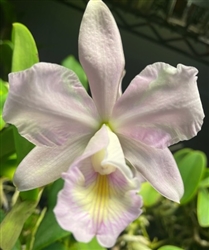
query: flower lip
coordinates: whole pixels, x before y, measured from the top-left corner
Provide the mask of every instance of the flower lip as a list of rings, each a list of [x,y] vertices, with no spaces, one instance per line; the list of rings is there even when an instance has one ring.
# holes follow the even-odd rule
[[[121,145],[116,135],[104,124],[95,134],[90,140],[82,155],[76,159],[67,172],[63,173],[62,176],[65,181],[64,188],[60,192],[58,196],[58,202],[54,210],[57,221],[64,229],[72,232],[77,241],[89,242],[95,235],[100,245],[106,247],[112,247],[115,243],[118,236],[125,228],[128,224],[139,216],[141,212],[142,200],[138,193],[140,184],[137,178],[133,176],[131,171],[126,164],[125,159]]]
[[[58,198],[58,202],[54,209],[55,216],[58,222],[62,227],[64,229],[72,232],[77,241],[88,242],[95,236],[101,246],[110,248],[114,245],[120,233],[124,230],[126,226],[140,215],[142,211],[141,210],[142,202],[141,198],[137,193],[139,190],[139,182],[137,178],[128,178],[118,169],[108,175],[102,175],[94,171],[90,157],[88,157],[77,163],[77,167],[70,168],[67,173],[63,173],[62,176],[65,181],[64,188],[59,193]]]

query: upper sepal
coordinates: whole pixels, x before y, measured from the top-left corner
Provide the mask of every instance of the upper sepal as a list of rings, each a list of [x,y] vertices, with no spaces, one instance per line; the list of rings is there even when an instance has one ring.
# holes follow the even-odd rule
[[[103,120],[108,120],[118,96],[120,82],[123,75],[124,67],[125,63],[121,39],[117,25],[108,7],[100,0],[90,0],[87,6],[81,23],[79,38],[79,59],[87,75],[92,95],[100,115]]]

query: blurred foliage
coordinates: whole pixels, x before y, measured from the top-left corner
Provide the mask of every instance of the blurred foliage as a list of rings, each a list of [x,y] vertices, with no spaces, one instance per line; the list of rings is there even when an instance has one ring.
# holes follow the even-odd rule
[[[9,80],[8,79],[8,75],[11,71],[12,57],[13,49],[13,45],[11,41],[5,40],[4,41],[0,41],[0,77],[5,81]]]
[[[7,83],[5,82],[1,79],[0,80],[0,131],[4,128],[6,123],[4,121],[2,115],[3,108],[5,101],[7,97],[8,91]]]
[[[40,250],[55,243],[57,241],[69,235],[70,233],[62,229],[61,229],[56,220],[53,211],[53,209],[56,204],[57,197],[58,191],[62,188],[63,184],[63,179],[58,179],[60,180],[56,181],[50,186],[45,190],[46,197],[45,197],[47,201],[46,207],[46,211],[42,220],[37,230],[35,239],[34,244],[34,250]]]
[[[21,232],[24,224],[26,220],[34,210],[39,200],[37,197],[36,201],[27,200],[23,201],[19,200],[17,201],[9,212],[5,217],[1,224],[1,241],[0,245],[2,249],[12,249],[16,242],[17,242]]]

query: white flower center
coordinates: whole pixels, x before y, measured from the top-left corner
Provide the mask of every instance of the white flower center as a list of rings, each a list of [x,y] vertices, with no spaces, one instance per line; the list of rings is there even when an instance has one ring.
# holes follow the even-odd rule
[[[94,169],[95,171],[102,175],[107,175],[115,171],[116,169],[115,167],[109,164],[103,164],[102,162],[104,158],[105,154],[105,150],[103,148],[102,150],[98,152],[91,157],[91,161]]]

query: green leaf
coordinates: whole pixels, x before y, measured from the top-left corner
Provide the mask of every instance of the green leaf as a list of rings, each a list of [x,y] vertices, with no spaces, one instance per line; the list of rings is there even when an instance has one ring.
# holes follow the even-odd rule
[[[177,165],[189,152],[190,154],[193,150],[189,148],[186,148],[182,149],[173,154],[175,161],[176,159]]]
[[[19,133],[16,127],[13,126],[14,139],[16,152],[17,154],[17,164],[19,164],[22,160],[34,147],[34,145],[27,140],[19,134]]]
[[[39,195],[39,189],[37,188],[35,189],[34,189],[27,191],[23,191],[19,193],[20,198],[24,201],[25,200],[27,200],[36,201]]]
[[[0,4],[1,14],[3,13],[3,15],[1,17],[1,24],[2,24],[6,25],[1,27],[8,27],[7,25],[12,23],[16,18],[16,15],[14,6],[11,1],[5,0],[0,0]],[[5,31],[0,35],[3,36],[4,36],[6,32]]]
[[[3,113],[3,107],[7,97],[8,91],[8,89],[6,85],[8,83],[4,82],[1,78],[0,81],[0,130],[2,130],[5,126],[6,123],[5,122],[3,119],[2,115]]]
[[[12,65],[12,72],[16,72],[19,71],[24,70],[31,67],[35,63],[39,62],[38,53],[34,39],[29,30],[22,24],[18,23],[14,23],[13,25],[12,36],[12,41],[14,46],[13,50]]]
[[[19,240],[19,238],[12,249],[13,250],[22,250],[22,248]],[[0,210],[0,224],[2,222],[5,217],[5,213],[1,208]],[[0,238],[1,236],[1,232],[0,230]],[[1,224],[0,226],[1,231],[3,229],[1,229]]]
[[[157,250],[184,250],[184,249],[174,246],[170,245],[166,245],[166,246],[161,247]]]
[[[70,69],[75,72],[79,79],[82,84],[87,91],[88,89],[88,82],[87,77],[82,67],[78,61],[76,60],[74,56],[70,55],[61,62],[62,65],[67,68]]]
[[[209,168],[205,168],[205,169],[202,180],[201,181],[199,184],[199,188],[200,187],[206,188],[209,187]]]
[[[209,168],[206,168],[204,174],[203,179],[208,178],[209,176]]]
[[[52,209],[49,209],[46,213],[39,227],[35,236],[34,246],[34,250],[40,250],[65,237],[71,234],[68,232],[62,229],[58,224],[56,220]]]
[[[142,183],[140,193],[139,193],[142,197],[143,198],[143,202],[144,206],[150,207],[154,205],[159,201],[162,196],[147,182],[143,182],[145,183]]]
[[[8,75],[11,71],[12,58],[13,46],[12,42],[10,41],[4,40],[6,41],[1,41],[0,46],[0,59],[1,77],[5,80],[7,80],[8,76]]]
[[[2,116],[2,112],[0,112],[0,130],[2,130],[5,126],[6,125],[5,121],[4,121]]]
[[[17,166],[17,159],[16,154],[14,154],[12,155],[6,159],[6,161],[1,160],[0,176],[2,176],[6,177],[11,180],[13,179],[13,176]]]
[[[181,200],[181,204],[184,204],[190,201],[196,193],[200,181],[203,175],[204,171],[206,167],[206,157],[204,153],[200,151],[191,151],[177,163],[183,180],[184,186],[184,190],[185,188],[184,194]]]
[[[46,247],[59,240],[71,234],[68,232],[62,229],[58,224],[55,218],[55,216],[53,212],[53,209],[56,203],[58,190],[59,191],[63,186],[63,180],[59,179],[50,186],[50,188],[47,193],[48,201],[48,210],[45,215],[39,227],[35,236],[34,246],[34,250],[41,250],[45,247]],[[47,187],[46,190],[47,192]]]
[[[19,238],[12,249],[13,250],[22,250],[22,247],[20,241],[19,240]]]
[[[103,247],[99,245],[99,244],[96,239],[97,238],[93,238],[91,242],[87,243],[85,243],[77,242],[75,245],[75,249],[78,250],[91,250],[95,249],[96,250],[103,250],[107,249]]]
[[[6,216],[2,222],[1,225],[1,239],[0,248],[5,249],[12,249],[14,246],[22,230],[24,224],[27,219],[34,210],[39,200],[38,198],[37,201],[28,201],[30,200],[22,201],[18,201],[11,210]]]
[[[199,183],[199,187],[205,188],[209,187],[209,177],[208,177],[204,179]]]
[[[48,189],[47,195],[48,199],[48,208],[49,208],[53,209],[56,204],[57,200],[57,196],[58,192],[62,189],[64,184],[64,180],[60,178],[61,179],[56,180],[52,185],[47,187]]]
[[[43,250],[69,250],[69,248],[65,246],[61,243],[59,242],[57,242],[47,247],[42,249]]]
[[[209,227],[209,192],[206,188],[202,189],[204,188],[200,189],[198,193],[197,206],[197,215],[198,221],[200,225],[200,226],[205,227]]]
[[[2,163],[3,161],[2,159],[6,160],[10,155],[15,153],[16,149],[15,148],[14,137],[13,130],[13,126],[10,126],[5,128],[1,131],[0,132],[0,149],[1,147],[0,153],[0,157]]]
[[[3,209],[0,209],[0,224],[2,222],[5,216],[5,213]]]

